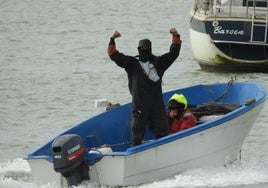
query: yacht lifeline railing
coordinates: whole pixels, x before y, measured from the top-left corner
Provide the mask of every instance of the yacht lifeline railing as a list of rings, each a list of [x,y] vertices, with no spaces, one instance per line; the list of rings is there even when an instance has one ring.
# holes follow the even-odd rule
[[[253,44],[266,45],[268,40],[267,36],[268,28],[268,0],[212,0],[195,0],[194,7],[194,16],[196,13],[201,11],[207,18],[211,17],[215,19],[213,20],[217,23],[217,19],[225,17],[232,18],[236,17],[241,18],[251,19],[251,27],[250,32],[249,42],[239,42],[229,41],[232,43],[249,44]],[[257,41],[256,36],[256,29],[262,27],[264,32],[262,32],[263,37],[260,37]],[[261,17],[257,16],[262,12],[265,12],[265,17]],[[237,12],[235,15],[237,8],[240,8],[240,13],[237,17]],[[224,7],[228,9],[227,14],[222,8]],[[262,4],[261,8],[258,4]],[[243,10],[246,12],[243,15]],[[223,42],[230,42],[228,41],[220,41]],[[213,42],[219,42],[218,40]]]

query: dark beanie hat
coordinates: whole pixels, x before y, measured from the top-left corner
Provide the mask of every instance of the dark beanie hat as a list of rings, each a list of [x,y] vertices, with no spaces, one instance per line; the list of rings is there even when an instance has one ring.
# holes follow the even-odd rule
[[[138,48],[143,47],[151,48],[152,43],[151,42],[149,39],[143,39],[139,41]]]

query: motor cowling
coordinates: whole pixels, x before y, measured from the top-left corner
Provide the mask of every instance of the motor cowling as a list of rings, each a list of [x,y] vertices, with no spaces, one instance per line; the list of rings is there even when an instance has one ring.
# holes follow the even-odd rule
[[[88,162],[85,158],[86,151],[82,140],[80,136],[75,134],[66,134],[68,135],[63,135],[58,137],[53,141],[52,146],[53,163],[54,169],[56,172],[60,173],[66,178],[68,186],[78,185],[84,180],[89,180],[89,167]]]

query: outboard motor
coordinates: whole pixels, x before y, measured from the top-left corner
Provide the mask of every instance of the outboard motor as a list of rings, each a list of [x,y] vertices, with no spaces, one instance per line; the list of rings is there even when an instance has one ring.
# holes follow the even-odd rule
[[[68,186],[74,186],[78,185],[84,180],[88,180],[90,179],[89,174],[89,167],[88,162],[85,158],[85,155],[86,151],[81,138],[79,135],[73,134],[66,134],[68,135],[64,135],[60,136],[53,141],[52,146],[53,161],[54,169],[55,171],[60,173],[66,178]]]

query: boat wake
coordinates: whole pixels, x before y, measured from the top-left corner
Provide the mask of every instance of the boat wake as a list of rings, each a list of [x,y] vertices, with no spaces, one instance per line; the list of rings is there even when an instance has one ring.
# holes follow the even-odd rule
[[[185,172],[174,176],[174,177],[165,180],[142,185],[138,186],[130,186],[127,188],[160,188],[164,187],[169,188],[202,188],[213,187],[236,188],[241,187],[245,188],[250,187],[267,187],[268,183],[268,156],[267,159],[259,160],[253,159],[249,159],[235,162],[232,164],[224,167],[210,168],[206,168],[191,170]],[[30,168],[26,160],[19,158],[17,159],[1,160],[0,165],[0,187],[3,188],[56,188],[56,186],[51,183],[44,185],[40,186],[35,183],[31,174]],[[84,181],[81,185],[77,186],[77,188],[101,188],[98,186]],[[110,188],[107,186],[101,186],[103,188]]]
[[[233,188],[244,187],[242,188],[249,187],[267,187],[268,183],[268,164],[267,160],[259,162],[259,161],[253,159],[248,161],[237,161],[230,165],[224,167],[208,168],[197,169],[184,172],[170,179],[164,180],[165,181],[156,182],[149,184],[144,184],[138,188],[159,188],[163,187],[174,188],[201,188],[214,187],[212,188],[219,187]]]

